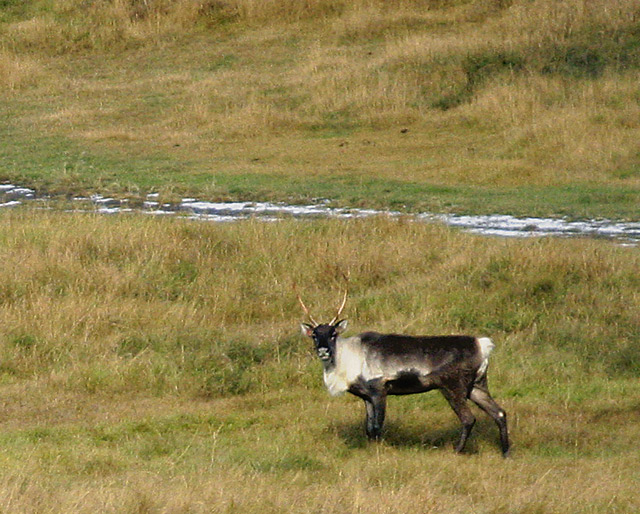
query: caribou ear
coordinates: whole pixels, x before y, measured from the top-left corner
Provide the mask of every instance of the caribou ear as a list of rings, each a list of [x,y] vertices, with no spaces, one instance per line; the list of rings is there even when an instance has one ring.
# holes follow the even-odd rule
[[[335,329],[338,334],[342,333],[347,328],[348,322],[345,318],[334,325]]]
[[[312,337],[314,327],[311,325],[307,323],[301,323],[301,326],[300,324],[302,334],[309,337]]]

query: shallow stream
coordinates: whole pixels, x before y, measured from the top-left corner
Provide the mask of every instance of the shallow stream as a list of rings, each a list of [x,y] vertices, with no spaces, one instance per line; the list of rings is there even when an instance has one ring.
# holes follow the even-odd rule
[[[181,214],[190,218],[215,222],[225,222],[254,218],[271,221],[288,217],[301,218],[359,218],[384,215],[393,217],[404,216],[425,222],[440,222],[473,233],[490,236],[515,237],[541,237],[545,236],[568,237],[593,237],[613,240],[624,245],[636,246],[640,244],[640,221],[591,220],[573,221],[561,218],[516,217],[508,215],[469,215],[418,213],[411,214],[381,210],[331,207],[326,199],[311,205],[291,205],[283,203],[257,202],[207,202],[192,198],[185,198],[176,203],[159,203],[157,194],[150,194],[141,207],[131,207],[127,201],[96,195],[86,198],[74,198],[78,209],[93,209],[101,213],[140,212],[153,215],[172,215]],[[0,209],[37,201],[46,202],[49,198],[39,198],[32,189],[6,184],[0,184]]]

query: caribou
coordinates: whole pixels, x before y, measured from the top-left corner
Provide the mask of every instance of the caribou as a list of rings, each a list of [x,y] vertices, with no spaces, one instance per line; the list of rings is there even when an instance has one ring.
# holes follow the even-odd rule
[[[487,380],[488,358],[494,347],[490,338],[461,335],[419,336],[380,333],[371,331],[348,337],[341,337],[347,326],[347,319],[339,319],[347,301],[346,290],[336,315],[329,323],[319,323],[314,320],[299,294],[298,300],[309,321],[301,323],[302,334],[313,339],[316,352],[323,366],[324,383],[330,395],[335,396],[348,392],[363,400],[366,408],[366,435],[371,440],[381,439],[388,395],[401,395],[421,393],[436,389],[440,390],[462,424],[462,433],[454,450],[459,453],[463,451],[476,420],[467,402],[469,399],[494,420],[499,430],[502,455],[507,458],[510,449],[506,413],[490,395]]]

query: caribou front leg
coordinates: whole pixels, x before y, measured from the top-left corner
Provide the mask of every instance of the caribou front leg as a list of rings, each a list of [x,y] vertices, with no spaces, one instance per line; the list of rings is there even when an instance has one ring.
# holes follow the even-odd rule
[[[371,440],[377,440],[381,439],[383,426],[385,417],[386,405],[386,395],[382,394],[377,394],[364,399],[366,410],[366,431],[367,437]]]

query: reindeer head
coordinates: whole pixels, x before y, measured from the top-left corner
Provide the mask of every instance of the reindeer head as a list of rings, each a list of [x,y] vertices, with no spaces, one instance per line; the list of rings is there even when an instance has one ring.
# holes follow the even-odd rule
[[[302,334],[313,339],[316,351],[318,356],[325,365],[331,365],[334,361],[336,342],[338,335],[346,329],[348,320],[344,319],[336,321],[342,312],[346,303],[347,297],[347,291],[345,291],[344,297],[336,315],[328,324],[321,324],[316,322],[303,302],[299,294],[297,296],[300,303],[311,323],[301,323],[301,328]]]

